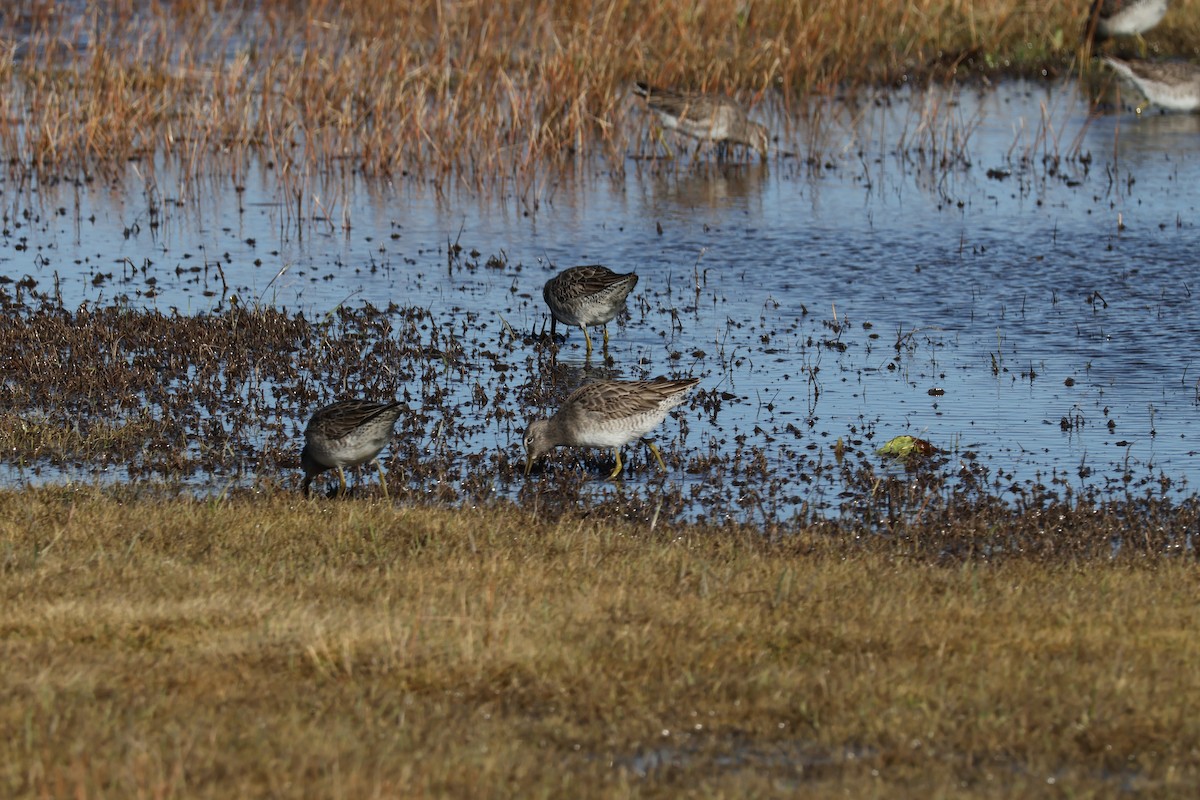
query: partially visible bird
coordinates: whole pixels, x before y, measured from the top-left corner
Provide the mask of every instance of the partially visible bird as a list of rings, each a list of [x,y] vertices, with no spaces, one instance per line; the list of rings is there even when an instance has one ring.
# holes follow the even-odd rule
[[[302,489],[305,497],[309,496],[311,483],[316,476],[327,470],[336,469],[340,480],[339,494],[344,494],[346,489],[344,466],[356,466],[374,460],[379,469],[384,497],[388,496],[386,481],[382,465],[376,460],[379,453],[392,437],[395,423],[401,414],[409,411],[408,405],[398,401],[382,403],[360,400],[343,400],[325,406],[317,410],[308,422],[305,432],[305,444],[301,453],[301,464],[305,474]]]
[[[636,82],[633,92],[644,99],[648,108],[654,113],[663,128],[674,130],[700,140],[719,143],[718,158],[723,158],[725,145],[732,143],[754,148],[765,161],[769,145],[769,132],[765,126],[749,119],[744,109],[735,101],[725,96],[677,91],[672,89],[653,87],[643,82]]]
[[[527,454],[525,474],[529,474],[534,462],[557,446],[572,446],[612,448],[616,456],[616,465],[607,478],[616,479],[622,471],[621,447],[636,439],[640,439],[665,419],[669,411],[684,401],[689,393],[699,382],[698,378],[676,380],[660,377],[647,381],[625,381],[603,380],[583,385],[571,394],[551,418],[530,421],[523,439]],[[647,444],[662,469],[666,468],[658,448],[647,440]]]
[[[1102,40],[1119,36],[1135,36],[1140,38],[1143,33],[1153,28],[1162,20],[1168,9],[1168,0],[1093,0],[1085,25],[1085,38],[1092,38],[1093,32],[1095,40]]]
[[[568,268],[546,282],[543,289],[543,297],[551,312],[551,337],[555,334],[557,322],[572,326],[579,326],[584,332],[588,357],[593,349],[587,327],[593,325],[603,325],[603,339],[606,350],[609,340],[606,324],[615,318],[625,306],[627,297],[638,282],[638,276],[634,273],[619,274],[601,265],[586,265]]]
[[[1157,62],[1104,56],[1103,60],[1107,63],[1120,75],[1133,83],[1150,102],[1165,109],[1180,111],[1195,111],[1200,108],[1200,66],[1186,62]]]

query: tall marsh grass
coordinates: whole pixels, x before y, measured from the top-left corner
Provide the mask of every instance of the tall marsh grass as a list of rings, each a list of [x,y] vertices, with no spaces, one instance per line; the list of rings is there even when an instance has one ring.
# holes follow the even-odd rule
[[[314,2],[114,2],[90,4],[85,12],[50,2],[20,2],[0,20],[0,147],[10,170],[48,174],[111,170],[131,161],[170,156],[196,177],[217,165],[236,174],[253,154],[273,164],[287,192],[301,197],[313,171],[418,176],[441,186],[457,182],[477,187],[513,177],[529,183],[543,166],[595,154],[622,161],[632,131],[645,130],[641,116],[632,122],[628,85],[637,78],[735,94],[754,104],[770,92],[786,112],[810,94],[832,94],[860,84],[938,78],[969,72],[1061,70],[1070,64],[1088,5],[1080,0],[963,2],[958,0],[796,2],[531,2],[509,0]],[[1194,2],[1177,2],[1156,42],[1197,41]]]

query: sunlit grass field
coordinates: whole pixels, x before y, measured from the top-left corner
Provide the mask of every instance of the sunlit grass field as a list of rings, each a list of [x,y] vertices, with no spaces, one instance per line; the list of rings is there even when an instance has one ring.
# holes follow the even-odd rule
[[[302,502],[293,494],[198,501],[79,489],[0,493],[0,596],[4,677],[0,719],[0,790],[7,796],[71,797],[776,796],[804,793],[858,797],[1043,796],[1098,797],[1143,790],[1154,796],[1193,796],[1200,781],[1200,643],[1194,633],[1200,578],[1190,554],[1065,560],[1014,553],[1000,560],[942,558],[920,549],[918,530],[893,539],[811,529],[768,541],[757,530],[663,527],[571,517],[543,521],[519,511],[400,509],[363,500]]]

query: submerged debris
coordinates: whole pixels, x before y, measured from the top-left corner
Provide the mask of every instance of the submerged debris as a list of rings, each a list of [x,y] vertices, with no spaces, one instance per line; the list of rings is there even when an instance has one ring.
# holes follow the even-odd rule
[[[929,458],[942,452],[929,441],[909,435],[901,435],[893,438],[875,450],[879,455],[888,456],[906,462]]]
[[[1035,545],[1024,535],[998,535],[1011,518],[1087,518],[1087,509],[1122,502],[1132,531],[1144,514],[1160,514],[1177,488],[1163,474],[1130,466],[1114,477],[1098,477],[1083,463],[1077,475],[1055,470],[1035,482],[992,467],[969,447],[957,447],[955,469],[879,469],[879,452],[910,462],[944,455],[926,440],[904,435],[876,449],[873,422],[860,420],[834,431],[817,426],[817,370],[808,373],[809,416],[718,380],[704,380],[661,431],[665,476],[643,448],[631,446],[625,482],[609,483],[611,455],[585,449],[567,450],[548,468],[525,477],[522,439],[527,419],[555,408],[580,384],[599,379],[643,379],[651,365],[623,370],[611,362],[571,361],[539,339],[507,328],[499,335],[469,312],[406,307],[342,306],[319,320],[277,309],[234,306],[219,312],[189,316],[118,305],[68,308],[42,295],[16,299],[0,286],[0,447],[8,480],[35,483],[77,480],[215,492],[298,490],[302,476],[298,457],[305,423],[317,408],[345,396],[408,404],[382,454],[389,497],[396,503],[446,505],[511,504],[540,515],[577,514],[661,524],[687,520],[709,525],[754,525],[774,536],[812,526],[855,532],[854,537],[903,537],[939,519],[947,551],[981,553],[1023,551]],[[773,334],[774,343],[813,353],[853,353],[861,344],[843,339],[846,350],[830,350],[800,326]],[[703,378],[732,368],[721,357],[692,352],[688,373]],[[350,478],[350,496],[384,496],[360,467]],[[1171,548],[1188,534],[1171,525]],[[739,423],[758,414],[752,429]]]

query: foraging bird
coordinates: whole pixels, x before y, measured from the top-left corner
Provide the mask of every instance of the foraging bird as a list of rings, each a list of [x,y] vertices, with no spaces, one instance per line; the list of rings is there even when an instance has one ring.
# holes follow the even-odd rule
[[[1093,33],[1097,41],[1119,36],[1136,36],[1140,38],[1141,34],[1155,27],[1161,20],[1168,9],[1168,0],[1094,0],[1089,11],[1085,28],[1085,38],[1090,38]]]
[[[568,268],[545,283],[542,295],[552,314],[551,337],[555,332],[557,322],[572,326],[579,326],[584,331],[588,357],[593,349],[587,327],[593,325],[602,325],[605,350],[609,341],[606,324],[615,318],[625,306],[627,297],[639,281],[635,273],[618,274],[601,265],[586,265]]]
[[[1185,62],[1155,62],[1104,56],[1103,60],[1107,63],[1120,75],[1134,84],[1150,102],[1165,109],[1180,111],[1196,111],[1200,106],[1200,66]]]
[[[762,124],[750,121],[742,107],[732,99],[723,96],[675,91],[671,89],[652,87],[643,82],[636,82],[634,93],[645,100],[647,107],[655,114],[662,128],[675,130],[699,140],[719,143],[718,158],[722,158],[724,145],[730,143],[753,147],[765,161],[769,144],[769,131]]]
[[[670,410],[683,402],[689,393],[700,382],[698,378],[676,380],[660,377],[647,381],[620,381],[604,380],[584,385],[571,394],[551,418],[530,421],[523,440],[527,453],[525,475],[529,474],[534,462],[556,446],[572,446],[612,448],[616,455],[616,465],[607,477],[612,480],[619,476],[623,467],[620,448],[631,441],[641,438],[664,420]],[[666,468],[657,446],[645,440],[664,472]]]
[[[361,400],[344,400],[327,405],[317,410],[308,423],[305,432],[305,445],[301,453],[301,464],[305,474],[302,488],[305,498],[309,496],[311,483],[317,475],[330,469],[337,469],[340,481],[339,495],[346,492],[345,466],[356,466],[374,460],[379,469],[384,496],[388,496],[386,481],[382,465],[376,460],[379,453],[392,437],[395,423],[401,414],[410,410],[406,404],[398,401],[379,403]]]

